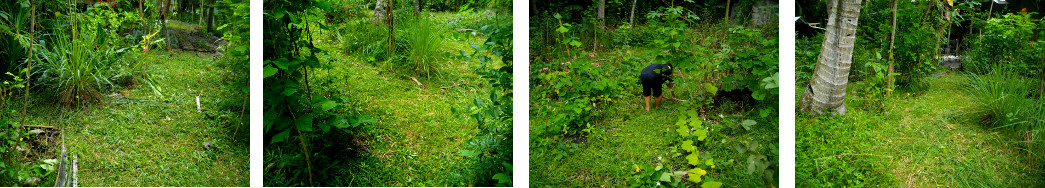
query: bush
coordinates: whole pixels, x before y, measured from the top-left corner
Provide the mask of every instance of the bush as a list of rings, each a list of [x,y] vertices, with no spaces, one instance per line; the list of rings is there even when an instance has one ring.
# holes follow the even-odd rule
[[[1041,74],[1043,67],[1041,54],[1045,51],[1045,46],[1040,42],[1030,40],[1037,25],[1030,19],[1031,14],[1021,13],[1019,14],[1007,14],[1001,17],[988,20],[982,35],[978,35],[972,40],[968,40],[971,46],[967,53],[968,59],[963,65],[966,70],[979,74],[990,72],[992,67],[1004,68],[1014,71],[1024,76],[1033,76]]]

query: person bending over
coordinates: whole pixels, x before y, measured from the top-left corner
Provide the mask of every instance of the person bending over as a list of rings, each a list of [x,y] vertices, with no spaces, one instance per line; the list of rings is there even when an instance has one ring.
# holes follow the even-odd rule
[[[650,102],[651,96],[655,97],[656,107],[660,108],[662,97],[663,99],[661,84],[668,81],[667,85],[669,89],[674,87],[673,81],[671,77],[673,68],[670,63],[668,64],[658,64],[654,63],[644,68],[641,72],[640,78],[643,88],[643,95],[645,102],[645,110],[650,111]],[[674,97],[674,93],[672,89],[672,94]]]

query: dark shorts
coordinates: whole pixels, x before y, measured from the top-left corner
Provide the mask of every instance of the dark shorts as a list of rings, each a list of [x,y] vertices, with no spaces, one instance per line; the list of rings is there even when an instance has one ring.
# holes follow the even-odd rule
[[[643,96],[651,96],[651,94],[655,97],[660,97],[662,93],[662,88],[661,86],[663,82],[655,79],[651,79],[646,77],[640,77],[643,88],[642,91]]]

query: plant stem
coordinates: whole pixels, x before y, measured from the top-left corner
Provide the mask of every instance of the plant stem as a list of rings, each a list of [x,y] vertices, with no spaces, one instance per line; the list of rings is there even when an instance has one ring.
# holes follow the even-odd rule
[[[299,135],[299,139],[304,155],[305,153],[307,168],[308,166],[309,180],[310,185],[314,185],[313,180],[313,176],[310,158],[310,154],[307,149],[307,147],[305,143],[303,131],[302,133],[300,129],[295,129]],[[289,112],[293,120],[296,122],[296,117],[293,112],[293,111],[290,107],[290,105],[287,105],[288,112]]]
[[[26,72],[26,82],[24,88],[25,95],[23,96],[24,100],[24,104],[22,114],[21,113],[22,118],[19,124],[24,124],[25,119],[28,105],[29,98],[28,93],[29,95],[29,87],[31,79],[31,68],[33,56],[33,41],[29,41],[29,55],[28,62],[26,66],[27,71]],[[33,40],[35,31],[36,20],[35,19],[35,1],[31,3],[31,9],[30,13],[32,17],[30,27],[30,39]]]

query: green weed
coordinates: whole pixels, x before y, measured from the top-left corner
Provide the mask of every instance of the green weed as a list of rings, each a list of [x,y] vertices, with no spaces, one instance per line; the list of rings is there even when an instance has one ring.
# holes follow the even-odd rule
[[[398,62],[387,62],[394,63],[396,67],[409,71],[416,75],[432,76],[442,65],[438,60],[442,54],[445,40],[443,36],[448,30],[445,26],[431,19],[423,13],[419,14],[403,20],[399,25],[404,27],[402,38],[407,41],[409,50],[407,50],[406,61]]]

